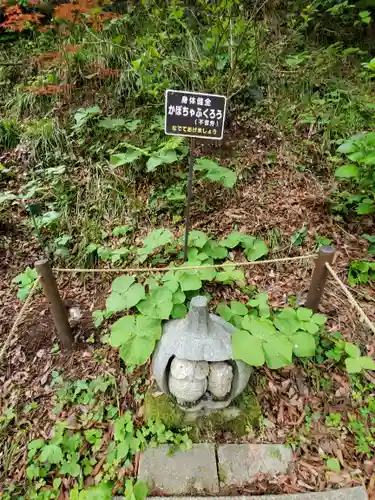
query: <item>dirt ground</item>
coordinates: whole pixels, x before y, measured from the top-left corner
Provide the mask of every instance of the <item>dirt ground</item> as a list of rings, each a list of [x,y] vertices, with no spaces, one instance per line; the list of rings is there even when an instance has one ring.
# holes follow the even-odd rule
[[[310,174],[310,168],[300,172],[295,166],[306,162],[290,143],[268,124],[256,123],[249,127],[239,122],[232,122],[232,132],[220,148],[212,145],[199,145],[195,154],[220,157],[222,165],[236,165],[240,182],[235,192],[199,182],[195,187],[191,226],[221,238],[235,229],[251,235],[261,235],[270,243],[277,231],[281,236],[269,258],[315,253],[314,232],[330,238],[337,250],[334,268],[345,283],[349,261],[365,257],[367,245],[360,235],[368,231],[369,220],[354,224],[334,222],[325,199],[332,182],[318,153],[311,151],[308,157],[318,175]],[[111,279],[106,275],[98,274],[87,276],[60,273],[57,277],[59,289],[68,308],[74,306],[80,309],[82,317],[74,330],[76,345],[72,351],[54,351],[53,346],[57,342],[48,305],[41,292],[37,291],[16,332],[0,365],[1,408],[16,407],[35,401],[42,403],[31,413],[32,430],[24,434],[19,446],[0,471],[0,483],[19,481],[23,478],[27,440],[43,432],[47,434],[55,419],[51,411],[51,397],[53,393],[50,383],[54,371],[63,372],[65,379],[91,378],[108,372],[120,378],[123,374],[117,352],[99,342],[100,333],[93,326],[91,316],[93,310],[103,305]],[[319,490],[340,486],[365,484],[372,494],[375,481],[373,460],[369,461],[355,453],[353,438],[339,429],[328,431],[321,421],[313,423],[308,438],[301,439],[301,429],[306,420],[307,408],[324,416],[333,410],[342,411],[350,409],[350,389],[347,374],[331,370],[329,363],[319,366],[323,375],[332,381],[329,393],[318,387],[309,364],[275,372],[264,368],[257,370],[255,385],[267,424],[257,433],[244,439],[269,442],[293,442],[297,459],[293,473],[274,479],[260,476],[240,492],[245,494],[284,493]],[[1,261],[0,266],[0,345],[4,343],[22,305],[16,297],[16,287],[10,281],[42,255],[37,244],[27,228],[21,225],[23,211],[18,207],[14,217],[19,223],[3,229],[0,238]],[[282,306],[293,294],[301,304],[306,296],[313,266],[312,260],[270,265],[258,265],[245,269],[248,283],[268,292],[272,306]],[[375,353],[375,340],[359,321],[344,295],[333,280],[329,278],[319,310],[330,317],[329,328],[367,347],[369,354]],[[371,320],[375,322],[375,290],[370,287],[356,287],[352,292]],[[339,475],[325,470],[322,455],[339,457],[343,470]],[[301,247],[295,248],[290,245],[290,236],[305,225],[309,233]],[[214,303],[220,299],[242,299],[241,291],[226,289],[220,293],[214,290]],[[13,437],[11,431],[5,440],[4,450],[8,448]],[[276,152],[276,159],[267,165],[270,152]],[[202,213],[202,200],[208,209]]]

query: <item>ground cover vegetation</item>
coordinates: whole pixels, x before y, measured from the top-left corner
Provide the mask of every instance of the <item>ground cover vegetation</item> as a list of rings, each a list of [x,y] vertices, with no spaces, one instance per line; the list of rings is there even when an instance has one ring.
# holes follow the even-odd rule
[[[374,9],[370,1],[282,1],[250,2],[246,0],[146,2],[98,2],[91,0],[56,3],[23,1],[3,2],[0,11],[0,150],[1,344],[5,341],[16,315],[35,282],[34,260],[46,255],[57,268],[118,268],[118,274],[57,273],[59,287],[67,308],[79,308],[79,320],[73,324],[77,345],[72,352],[63,352],[53,334],[53,322],[39,288],[1,364],[0,461],[0,487],[3,498],[109,498],[116,493],[132,500],[142,500],[149,493],[145,484],[135,481],[139,453],[147,447],[169,442],[172,450],[190,448],[189,429],[168,429],[159,422],[146,421],[143,398],[151,383],[149,361],[166,319],[185,317],[192,296],[204,293],[210,300],[210,308],[236,327],[232,354],[255,368],[251,383],[263,409],[259,428],[249,429],[243,441],[288,442],[295,448],[296,464],[292,473],[274,479],[261,476],[244,490],[248,493],[291,493],[364,483],[371,495],[374,489],[374,339],[330,280],[318,313],[303,306],[311,271],[311,262],[236,267],[233,262],[309,254],[330,243],[339,248],[335,269],[368,315],[374,321],[375,105],[373,79],[375,74]],[[164,135],[164,93],[167,88],[224,94],[229,98],[224,140],[219,144],[197,141],[191,230],[187,263],[183,263],[183,231],[189,145],[186,139]],[[120,269],[127,267],[172,267],[169,272],[125,274]],[[230,442],[230,433],[216,433],[211,439]],[[226,265],[190,270],[183,267]]]

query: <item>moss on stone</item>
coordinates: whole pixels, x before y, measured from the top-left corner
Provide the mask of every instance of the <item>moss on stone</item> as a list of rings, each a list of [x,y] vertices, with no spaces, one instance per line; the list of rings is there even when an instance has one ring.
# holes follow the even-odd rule
[[[256,397],[249,389],[236,398],[228,408],[211,412],[186,412],[180,409],[170,398],[153,387],[146,393],[145,400],[145,415],[146,419],[159,420],[165,424],[167,428],[177,431],[190,426],[189,435],[193,441],[197,441],[214,439],[217,432],[228,432],[232,433],[234,437],[240,437],[248,434],[257,428],[261,414],[260,406]]]

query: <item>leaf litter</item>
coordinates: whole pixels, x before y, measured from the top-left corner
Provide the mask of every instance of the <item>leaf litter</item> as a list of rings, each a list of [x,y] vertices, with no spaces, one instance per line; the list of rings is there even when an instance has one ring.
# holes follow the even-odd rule
[[[334,268],[344,282],[350,260],[363,257],[366,245],[359,237],[367,227],[346,227],[332,221],[325,201],[330,182],[296,170],[294,166],[302,161],[287,140],[267,124],[259,122],[249,127],[238,121],[220,150],[210,145],[198,146],[196,154],[219,156],[222,165],[230,167],[234,154],[240,181],[235,191],[229,191],[201,181],[196,185],[192,210],[192,228],[223,238],[235,229],[247,234],[266,236],[270,243],[274,235],[280,235],[271,249],[271,257],[308,254],[314,246],[314,233],[328,236],[339,250]],[[17,411],[33,401],[39,404],[26,415],[11,419],[0,434],[0,484],[24,481],[27,442],[32,438],[48,436],[56,420],[52,402],[56,390],[51,383],[55,373],[62,374],[65,380],[93,379],[101,375],[111,375],[116,379],[117,402],[121,410],[130,409],[141,423],[143,418],[142,405],[134,397],[115,351],[99,343],[91,316],[92,310],[103,305],[108,289],[108,280],[102,276],[91,276],[85,280],[59,275],[58,284],[67,307],[78,307],[83,314],[74,331],[77,343],[72,352],[53,351],[57,341],[53,332],[52,321],[47,305],[40,292],[36,294],[0,369],[1,408]],[[241,489],[229,489],[226,494],[296,493],[363,484],[367,485],[370,496],[374,491],[373,459],[367,460],[355,450],[354,436],[340,428],[328,428],[324,424],[325,418],[333,411],[340,412],[345,423],[350,413],[358,412],[358,407],[353,406],[347,373],[332,370],[330,363],[319,364],[320,376],[329,381],[329,389],[320,388],[313,365],[308,364],[275,371],[264,368],[257,369],[255,385],[264,417],[258,430],[243,438],[243,442],[292,443],[295,453],[295,462],[289,474],[270,477],[260,474]],[[5,256],[1,263],[0,292],[2,307],[0,318],[0,339],[4,340],[19,309],[19,302],[15,300],[15,289],[9,286],[12,278],[41,256],[36,241],[24,236],[24,230],[16,232],[11,229],[2,240]],[[269,266],[256,266],[246,269],[245,276],[248,283],[268,292],[271,306],[283,306],[293,294],[301,304],[307,293],[313,262],[295,265],[280,264]],[[342,332],[346,339],[366,345],[370,353],[375,353],[375,343],[332,281],[328,280],[320,311],[330,316],[329,327]],[[207,291],[213,295],[212,304],[246,299],[240,290],[208,284]],[[375,321],[374,290],[368,287],[358,287],[355,292],[357,300],[371,319]],[[301,246],[292,247],[289,236],[306,225],[306,237]],[[326,456],[337,457],[341,467],[340,473],[328,471],[324,460]],[[234,441],[229,433],[215,436],[219,442]],[[264,166],[270,150],[276,153],[274,164]],[[149,227],[147,218],[137,235],[147,234]],[[91,475],[98,473],[104,461],[102,456]],[[150,376],[149,372],[139,391],[145,391]],[[137,369],[132,376],[135,381],[143,369]],[[112,431],[109,427],[104,436],[108,442]],[[136,463],[125,473],[131,475],[137,467]],[[73,427],[75,415],[66,415]],[[231,260],[238,258],[235,249],[230,255]],[[201,199],[205,202],[206,210],[201,211]],[[167,217],[163,226],[173,225]],[[20,431],[26,423],[29,431]]]

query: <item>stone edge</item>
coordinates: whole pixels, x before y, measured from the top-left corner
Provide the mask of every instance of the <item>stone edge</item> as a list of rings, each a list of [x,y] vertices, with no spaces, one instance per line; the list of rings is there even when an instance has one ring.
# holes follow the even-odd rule
[[[226,499],[231,500],[308,500],[353,500],[351,499],[360,500],[367,500],[368,498],[365,488],[358,486],[359,487],[344,488],[333,490],[327,490],[319,492],[308,492],[293,494],[259,495],[249,496],[196,496],[198,497],[190,496],[168,496],[162,498],[167,498],[170,500],[204,500],[222,500]],[[153,496],[148,497],[149,500],[159,500],[163,497]],[[120,499],[125,497],[116,497]]]

